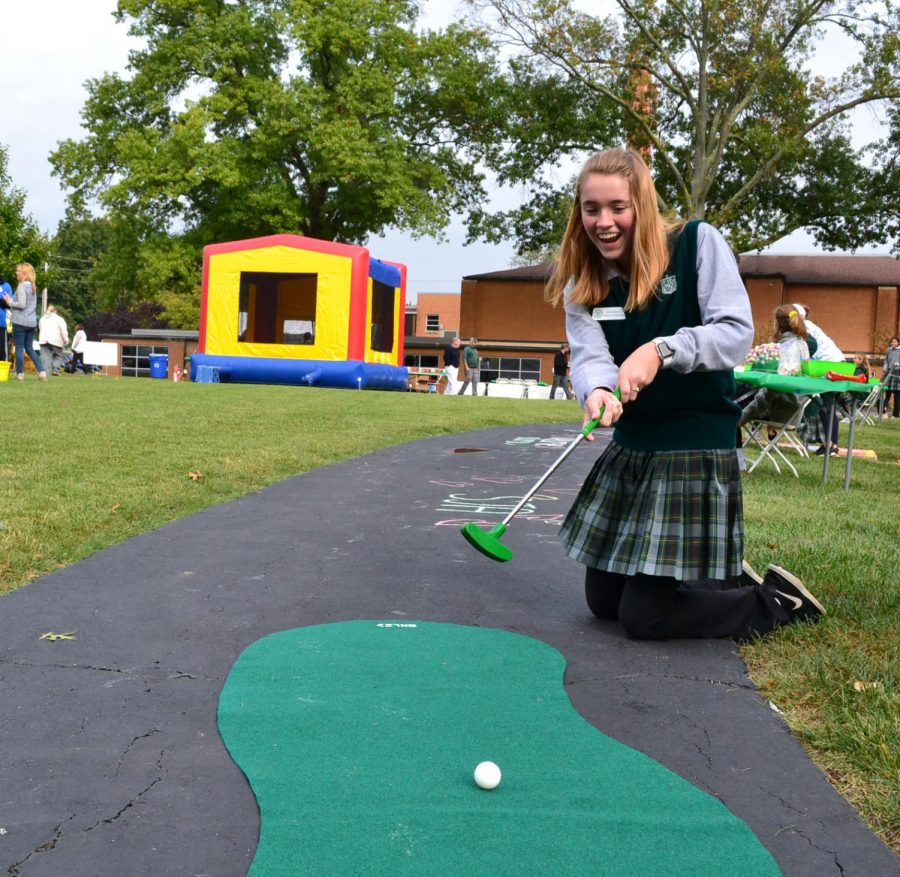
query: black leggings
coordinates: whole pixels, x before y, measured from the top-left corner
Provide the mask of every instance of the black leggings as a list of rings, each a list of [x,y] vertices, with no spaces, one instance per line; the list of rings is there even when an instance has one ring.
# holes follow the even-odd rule
[[[742,586],[739,577],[721,582],[708,581],[684,583],[672,578],[641,575],[626,576],[586,567],[585,590],[588,607],[595,616],[605,619],[618,619],[628,636],[635,639],[656,640],[675,638],[704,638],[727,637],[744,640],[767,633],[790,620],[788,614],[776,601],[772,593],[763,586]]]
[[[900,390],[886,390],[884,393],[884,408],[887,412],[890,408],[890,402],[891,394],[893,394],[893,417],[900,417]]]

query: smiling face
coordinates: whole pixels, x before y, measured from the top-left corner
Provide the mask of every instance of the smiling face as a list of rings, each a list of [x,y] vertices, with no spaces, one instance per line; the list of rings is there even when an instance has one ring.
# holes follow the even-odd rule
[[[582,224],[588,237],[600,252],[604,259],[615,263],[620,270],[627,272],[629,268],[634,237],[635,215],[628,179],[616,174],[610,175],[594,173],[585,179],[580,192],[580,204]]]

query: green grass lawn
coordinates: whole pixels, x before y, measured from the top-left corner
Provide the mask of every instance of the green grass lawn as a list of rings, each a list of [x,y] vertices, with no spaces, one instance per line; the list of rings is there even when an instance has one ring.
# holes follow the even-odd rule
[[[508,424],[581,421],[575,402],[543,402],[283,387],[175,383],[156,380],[62,377],[42,385],[29,373],[27,381],[0,384],[2,503],[0,507],[0,595],[108,546],[214,504],[224,502],[310,469],[418,438]],[[829,615],[821,624],[792,626],[742,648],[756,686],[781,710],[811,755],[874,829],[900,853],[900,638],[897,634],[900,583],[900,421],[886,420],[879,426],[857,429],[856,447],[875,450],[878,461],[855,460],[851,492],[843,492],[843,461],[831,463],[830,483],[821,483],[822,458],[797,461],[800,478],[778,474],[766,463],[745,479],[746,555],[760,573],[773,561],[797,573],[826,606]]]

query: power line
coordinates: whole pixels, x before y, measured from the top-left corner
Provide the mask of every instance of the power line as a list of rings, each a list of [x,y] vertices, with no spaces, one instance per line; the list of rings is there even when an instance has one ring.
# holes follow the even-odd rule
[[[82,262],[87,264],[94,265],[97,259],[80,259],[80,258],[63,255],[57,255],[51,253],[51,257],[56,260],[62,260],[69,261]]]

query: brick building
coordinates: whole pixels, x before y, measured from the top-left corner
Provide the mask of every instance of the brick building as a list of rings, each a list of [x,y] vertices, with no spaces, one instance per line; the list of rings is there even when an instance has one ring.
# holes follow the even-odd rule
[[[806,255],[742,255],[739,260],[740,270],[749,294],[758,336],[770,334],[772,310],[780,304],[794,302],[809,306],[811,319],[832,337],[846,355],[859,352],[881,357],[890,337],[900,331],[900,261],[888,256]]]
[[[744,255],[739,260],[740,272],[749,293],[758,342],[770,339],[773,308],[783,303],[798,302],[810,307],[810,317],[828,333],[848,356],[863,351],[879,362],[889,336],[900,333],[900,261],[888,256],[799,255]],[[482,378],[489,380],[498,376],[532,378],[551,382],[553,354],[566,335],[563,309],[554,308],[544,301],[543,292],[550,270],[549,264],[463,276],[459,301],[459,333],[463,339],[477,337],[482,358]],[[408,353],[427,353],[416,338],[409,338],[406,347]],[[448,341],[442,337],[427,352],[439,353]]]
[[[449,340],[457,333],[465,341],[471,337],[477,338],[482,361],[481,379],[487,381],[502,377],[552,381],[553,355],[565,337],[565,322],[562,310],[554,308],[543,300],[543,291],[550,269],[548,265],[538,265],[462,277],[461,294],[455,295],[458,316],[458,331],[444,331],[437,337],[408,337],[405,342],[408,365],[436,366],[442,362],[441,355]],[[417,300],[418,326],[423,322],[423,297],[421,293]],[[431,307],[431,301],[426,297],[424,307]]]

